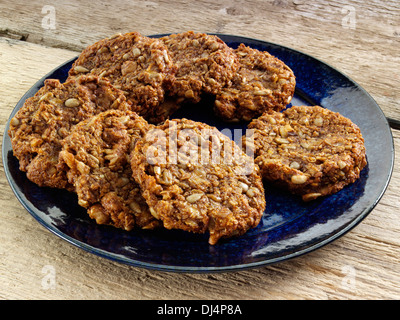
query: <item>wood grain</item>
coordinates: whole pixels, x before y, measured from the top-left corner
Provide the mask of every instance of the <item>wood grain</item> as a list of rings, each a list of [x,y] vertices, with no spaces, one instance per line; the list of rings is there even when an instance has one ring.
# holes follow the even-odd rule
[[[135,30],[148,34],[193,30],[240,35],[271,41],[303,51],[333,65],[361,84],[376,100],[388,116],[399,119],[399,80],[400,7],[397,1],[328,1],[260,1],[159,1],[77,2],[51,1],[56,11],[56,30],[46,30],[41,27],[43,1],[33,1],[22,3],[4,0],[0,4],[0,119],[1,139],[8,116],[20,98],[37,80],[57,66],[75,55],[85,46],[103,37],[119,32]],[[96,256],[75,247],[46,230],[31,217],[14,196],[6,180],[2,164],[0,168],[0,260],[0,299],[325,299],[400,299],[400,223],[399,214],[400,161],[397,157],[390,185],[379,204],[364,221],[343,237],[312,253],[275,265],[237,272],[213,274],[178,274],[146,270],[116,263]],[[347,29],[342,26],[343,10],[347,6],[354,7],[356,15],[356,29]],[[50,287],[46,280],[48,270],[55,271],[55,285]],[[400,131],[393,130],[395,149],[400,151]]]

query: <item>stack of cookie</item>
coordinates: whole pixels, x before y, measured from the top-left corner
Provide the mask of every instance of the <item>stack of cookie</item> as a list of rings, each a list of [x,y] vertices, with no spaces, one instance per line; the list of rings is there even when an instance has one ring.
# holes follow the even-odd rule
[[[295,88],[295,77],[291,69],[278,59],[268,53],[253,49],[242,44],[237,49],[233,50],[217,36],[189,31],[156,39],[145,37],[135,32],[104,39],[86,48],[74,63],[69,73],[70,78],[86,74],[91,74],[110,81],[114,87],[123,91],[133,110],[152,123],[161,123],[185,103],[198,103],[206,94],[215,97],[215,113],[224,120],[232,122],[243,120],[248,121],[260,115],[267,110],[279,111],[285,108],[293,96]]]
[[[77,194],[79,203],[97,223],[111,225],[128,231],[134,228],[153,229],[162,227],[200,233],[209,232],[209,244],[216,244],[220,239],[240,235],[257,226],[266,207],[262,178],[301,196],[307,201],[336,192],[357,179],[362,168],[366,165],[364,144],[359,128],[342,116],[319,107],[292,107],[282,112],[292,99],[295,88],[295,77],[291,69],[278,59],[265,52],[241,45],[236,49],[229,48],[219,37],[190,31],[156,39],[143,36],[135,32],[104,39],[86,48],[74,63],[65,83],[49,78],[36,95],[28,99],[10,122],[10,135],[14,153],[28,178],[40,186],[66,189]],[[167,120],[179,108],[194,107],[205,95],[214,97],[214,109],[217,116],[228,122],[250,121],[251,135],[243,136],[243,149],[215,128],[202,123],[186,119]],[[254,157],[243,151],[250,150]]]

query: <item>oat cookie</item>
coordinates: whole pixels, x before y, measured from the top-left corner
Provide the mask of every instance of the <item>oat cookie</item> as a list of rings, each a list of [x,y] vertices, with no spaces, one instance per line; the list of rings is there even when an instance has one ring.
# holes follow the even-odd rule
[[[177,66],[174,85],[171,89],[171,95],[178,97],[180,101],[199,102],[203,93],[215,94],[224,86],[229,84],[238,67],[238,63],[237,58],[232,49],[227,46],[221,39],[216,36],[202,33],[196,33],[192,31],[182,33],[174,34],[161,38],[166,45],[173,61]]]
[[[290,190],[292,193],[301,195],[304,201],[308,201],[337,192],[347,185],[358,179],[361,171],[367,163],[364,142],[359,128],[347,118],[339,114],[318,106],[294,106],[282,112],[266,113],[251,122],[248,127],[254,130],[254,146],[245,139],[243,145],[254,149],[255,161],[260,167],[262,174],[265,179]]]
[[[82,52],[74,63],[69,73],[70,76],[77,76],[89,73],[108,79],[116,88],[123,90],[129,103],[133,106],[132,110],[136,112],[150,121],[156,123],[162,121],[170,115],[174,110],[169,104],[167,108],[163,108],[163,103],[166,89],[172,85],[176,68],[172,61],[165,45],[159,40],[143,36],[136,32],[132,32],[121,35],[117,35],[110,38],[103,39],[87,47]]]
[[[160,224],[150,213],[149,208],[141,195],[138,184],[133,180],[130,164],[128,160],[130,151],[135,142],[149,130],[149,123],[132,111],[109,110],[101,113],[77,124],[62,142],[63,148],[60,154],[60,158],[68,167],[67,175],[70,183],[73,185],[78,196],[78,203],[87,209],[89,216],[99,224],[106,224],[127,230],[130,230],[136,226],[147,229],[152,229]]]
[[[295,90],[295,77],[291,69],[280,60],[266,52],[248,47],[241,43],[235,51],[241,66],[235,75],[230,86],[226,86],[217,94],[214,108],[217,115],[225,120],[233,122],[243,120],[249,121],[254,118],[259,116],[266,111],[271,110],[279,111],[285,108],[292,98]]]
[[[25,171],[30,180],[41,186],[72,189],[66,177],[64,165],[59,163],[59,153],[61,149],[61,140],[67,136],[74,125],[83,120],[97,113],[110,109],[125,109],[129,107],[122,92],[114,88],[108,81],[102,80],[95,76],[85,76],[77,79],[71,79],[63,83],[53,79],[46,80],[43,87],[32,97],[27,99],[23,106],[10,121],[9,136],[10,134],[14,155],[19,159],[20,170]]]
[[[259,170],[251,158],[244,154],[234,142],[215,128],[202,123],[184,119],[169,120],[148,133],[145,138],[138,141],[134,150],[131,155],[131,162],[134,179],[138,182],[153,216],[162,221],[165,228],[170,229],[180,229],[196,233],[202,233],[209,232],[209,243],[213,245],[220,239],[243,234],[249,229],[258,225],[265,208],[265,195]]]

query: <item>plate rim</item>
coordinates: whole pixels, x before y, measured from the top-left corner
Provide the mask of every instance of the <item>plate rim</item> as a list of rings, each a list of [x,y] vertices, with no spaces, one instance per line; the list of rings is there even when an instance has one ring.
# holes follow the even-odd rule
[[[292,259],[314,251],[336,240],[354,228],[371,213],[379,202],[389,186],[393,173],[395,156],[394,141],[392,132],[388,121],[383,111],[372,96],[360,85],[351,78],[331,65],[309,54],[293,48],[282,45],[276,43],[238,35],[215,33],[207,33],[222,38],[231,38],[239,42],[256,43],[283,49],[310,58],[319,64],[327,66],[330,70],[337,73],[355,86],[370,100],[373,102],[378,112],[380,112],[384,120],[385,128],[388,131],[391,142],[390,148],[391,156],[389,170],[386,175],[385,182],[381,191],[371,204],[363,210],[349,223],[343,228],[324,239],[302,249],[282,256],[254,262],[224,266],[208,266],[204,267],[198,266],[167,265],[158,263],[152,263],[131,259],[119,254],[112,253],[71,237],[52,225],[43,220],[27,203],[28,199],[24,199],[25,195],[21,195],[13,184],[13,179],[9,171],[6,150],[4,145],[8,144],[7,139],[11,141],[8,135],[8,131],[11,119],[20,108],[16,108],[23,101],[36,92],[40,85],[56,71],[74,61],[78,56],[71,58],[59,65],[35,82],[32,86],[19,100],[10,114],[4,128],[2,143],[2,159],[6,178],[15,196],[25,209],[45,228],[60,238],[77,247],[90,253],[107,259],[116,262],[123,263],[127,265],[160,271],[182,273],[212,273],[219,272],[238,271],[258,267],[265,266]],[[171,33],[160,34],[148,35],[157,38]]]

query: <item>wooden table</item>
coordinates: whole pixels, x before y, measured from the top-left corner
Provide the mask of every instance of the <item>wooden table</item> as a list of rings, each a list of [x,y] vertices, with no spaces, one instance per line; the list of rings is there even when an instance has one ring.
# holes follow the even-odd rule
[[[398,0],[365,2],[356,0],[312,1],[295,0],[199,1],[103,1],[48,1],[19,1],[1,0],[0,5],[0,114],[1,135],[12,110],[23,94],[41,77],[95,41],[119,32],[138,31],[145,35],[192,30],[203,32],[240,35],[273,42],[305,52],[335,67],[355,80],[371,94],[389,118],[400,120],[400,5]],[[314,252],[279,264],[237,272],[210,274],[179,274],[151,271],[116,263],[78,249],[49,232],[32,218],[14,196],[7,182],[2,165],[0,175],[0,299],[400,299],[400,202],[398,192],[400,185],[400,162],[397,158],[389,187],[378,205],[368,217],[353,230],[334,242]],[[400,150],[400,131],[392,129],[396,151]],[[53,275],[54,282],[48,282],[49,274]]]

